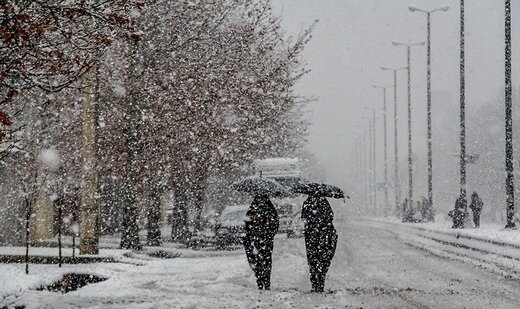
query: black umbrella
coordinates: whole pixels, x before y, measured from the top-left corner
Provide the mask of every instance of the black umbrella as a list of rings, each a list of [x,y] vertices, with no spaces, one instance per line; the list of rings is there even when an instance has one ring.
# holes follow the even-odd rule
[[[314,196],[322,197],[339,198],[345,198],[344,191],[339,188],[335,186],[327,184],[317,183],[308,183],[304,184],[298,185],[291,189],[293,192],[303,194]]]
[[[240,180],[232,184],[231,188],[238,191],[248,193],[254,196],[257,195],[268,195],[274,197],[286,197],[291,195],[291,193],[276,181],[270,179],[257,177],[249,177]]]

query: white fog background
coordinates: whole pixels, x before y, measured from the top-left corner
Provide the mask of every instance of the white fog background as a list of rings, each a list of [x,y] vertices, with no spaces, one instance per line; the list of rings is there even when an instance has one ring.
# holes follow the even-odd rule
[[[393,85],[393,72],[380,71],[380,66],[401,67],[406,66],[406,48],[392,46],[391,41],[412,42],[426,41],[426,14],[409,12],[408,6],[413,4],[424,9],[432,9],[445,5],[450,5],[449,11],[432,13],[432,107],[434,200],[443,202],[442,208],[451,207],[458,193],[459,107],[459,0],[430,1],[389,0],[276,0],[273,9],[283,17],[283,23],[289,34],[296,35],[311,24],[312,20],[319,20],[312,39],[302,54],[311,72],[300,81],[297,88],[298,93],[316,98],[309,112],[309,117],[313,124],[310,129],[309,148],[319,159],[326,171],[328,181],[341,185],[351,194],[353,172],[350,167],[356,140],[368,126],[368,120],[360,118],[372,116],[365,107],[382,108],[382,90],[373,88],[372,84]],[[497,0],[471,0],[465,2],[466,30],[466,122],[468,130],[476,119],[472,118],[471,110],[503,96],[504,56],[504,3]],[[412,118],[414,165],[414,199],[426,195],[427,168],[426,154],[426,47],[412,47]],[[401,197],[407,192],[407,123],[406,70],[398,73],[399,146],[401,171]],[[388,120],[389,175],[393,175],[393,89],[387,89]],[[376,133],[378,183],[383,179],[383,135],[382,114],[380,114]],[[513,13],[513,59],[519,59],[520,21]],[[479,189],[471,184],[479,176],[479,164],[467,166],[469,193]],[[467,151],[468,155],[479,154],[478,141],[472,139],[468,131]],[[513,60],[513,85],[517,89],[520,67]],[[484,195],[484,201],[505,202],[505,193],[492,198]],[[512,12],[520,11],[520,2],[513,1]],[[505,177],[497,180],[496,186],[502,189]],[[451,139],[439,138],[439,132],[454,137]],[[496,161],[504,162],[503,150],[499,149],[501,154]],[[514,97],[514,110],[518,106]],[[379,191],[379,202],[382,195]]]

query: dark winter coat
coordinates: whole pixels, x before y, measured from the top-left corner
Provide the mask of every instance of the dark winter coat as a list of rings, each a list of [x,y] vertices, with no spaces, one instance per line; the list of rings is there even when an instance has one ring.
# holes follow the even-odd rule
[[[453,220],[453,224],[452,228],[463,228],[464,226],[464,221],[466,217],[466,208],[467,202],[465,198],[461,196],[456,200],[455,205],[455,209],[451,210],[448,214],[452,219]]]
[[[472,196],[472,200],[470,206],[469,206],[472,210],[474,212],[479,212],[481,211],[483,207],[483,203],[481,198],[477,195],[479,194],[474,193]]]
[[[246,214],[248,221],[246,221],[246,231],[252,235],[250,236],[267,237],[273,238],[276,234],[278,230],[279,226],[279,217],[277,212],[273,204],[268,198],[263,198],[255,197],[249,209]]]
[[[303,203],[302,216],[305,226],[304,231],[307,259],[309,267],[310,279],[313,291],[323,292],[325,284],[325,278],[335,252],[338,238],[333,223],[334,214],[330,205],[325,197],[315,197],[311,196]]]
[[[334,229],[333,223],[334,215],[331,207],[326,198],[322,197],[315,197],[309,196],[307,200],[304,202],[301,216],[304,223],[306,232],[321,231]]]
[[[272,265],[272,260],[273,242],[279,226],[279,217],[275,208],[271,201],[266,197],[257,196],[254,200],[246,214],[247,218],[245,226],[245,235],[243,238],[243,242],[245,249],[247,258],[250,265],[254,272],[257,279],[257,284],[259,289],[270,289],[270,280]]]

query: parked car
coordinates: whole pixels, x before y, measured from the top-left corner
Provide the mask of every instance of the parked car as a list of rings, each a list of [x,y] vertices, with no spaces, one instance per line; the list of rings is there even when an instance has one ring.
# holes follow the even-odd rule
[[[220,249],[231,246],[241,244],[245,231],[245,227],[246,213],[249,208],[249,205],[236,205],[232,206],[227,206],[217,220],[215,231],[215,241],[216,247]]]

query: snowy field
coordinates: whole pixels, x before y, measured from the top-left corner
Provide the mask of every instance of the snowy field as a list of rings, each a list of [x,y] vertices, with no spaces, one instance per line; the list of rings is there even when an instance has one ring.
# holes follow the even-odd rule
[[[339,218],[335,220],[341,239],[328,277],[325,294],[311,294],[303,239],[288,239],[282,236],[277,238],[275,243],[271,291],[257,291],[255,279],[246,262],[245,255],[241,249],[230,251],[194,251],[169,248],[172,252],[178,252],[181,257],[161,260],[142,254],[126,255],[126,263],[105,263],[86,265],[65,265],[60,269],[54,265],[31,265],[31,275],[25,276],[23,264],[1,265],[0,290],[1,306],[23,305],[27,308],[294,308],[488,308],[520,308],[518,301],[519,281],[512,275],[520,263],[516,258],[501,253],[491,254],[471,249],[484,243],[479,240],[453,237],[469,243],[465,247],[452,246],[449,239],[444,243],[433,240],[448,237],[450,233],[460,233],[497,240],[508,234],[507,241],[520,245],[519,231],[500,231],[499,226],[485,226],[480,230],[452,231],[447,221],[430,224],[403,224],[385,220],[370,220],[366,219],[346,220]],[[68,272],[95,274],[109,279],[65,294],[34,290],[40,286],[52,283]],[[498,245],[485,242],[488,247]]]

